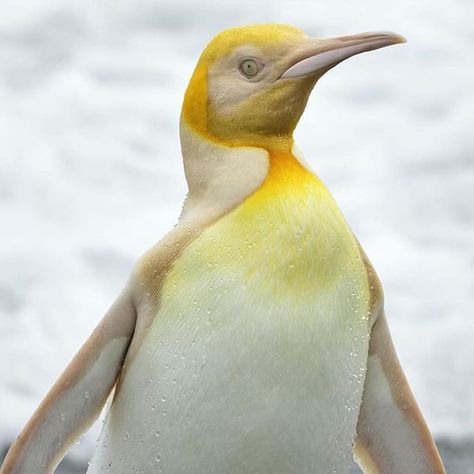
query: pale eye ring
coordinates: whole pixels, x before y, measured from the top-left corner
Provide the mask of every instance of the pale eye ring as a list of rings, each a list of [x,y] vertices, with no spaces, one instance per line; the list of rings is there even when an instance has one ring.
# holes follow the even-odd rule
[[[257,62],[253,59],[245,59],[240,63],[239,68],[242,73],[243,74],[247,77],[255,77],[259,71],[259,66]]]

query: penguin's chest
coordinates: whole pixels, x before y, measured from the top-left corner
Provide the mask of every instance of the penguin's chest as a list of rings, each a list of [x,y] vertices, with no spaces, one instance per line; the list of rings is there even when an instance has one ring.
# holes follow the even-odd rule
[[[259,205],[260,212],[243,206],[207,230],[183,252],[169,273],[163,287],[160,307],[139,354],[129,369],[110,413],[100,448],[107,460],[107,446],[113,446],[113,456],[131,470],[139,452],[148,465],[166,472],[246,473],[253,472],[342,472],[349,463],[365,373],[368,339],[368,299],[367,279],[356,244],[337,209],[311,205],[322,196],[315,196],[304,203],[273,200],[269,208]],[[131,443],[134,451],[132,464],[129,455]]]

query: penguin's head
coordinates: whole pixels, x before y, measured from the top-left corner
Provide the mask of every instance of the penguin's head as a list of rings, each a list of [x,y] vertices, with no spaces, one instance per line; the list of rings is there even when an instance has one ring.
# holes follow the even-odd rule
[[[301,30],[291,26],[275,24],[261,24],[234,28],[223,31],[214,38],[202,53],[185,94],[181,121],[206,138],[230,145],[270,146],[290,139],[304,109],[310,93],[318,79],[326,72],[340,62],[356,54],[403,42],[404,38],[393,33],[369,33],[325,39],[311,38]]]

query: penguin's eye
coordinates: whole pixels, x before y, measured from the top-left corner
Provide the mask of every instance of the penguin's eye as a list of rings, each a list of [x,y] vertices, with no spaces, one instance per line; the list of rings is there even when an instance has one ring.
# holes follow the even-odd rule
[[[239,68],[242,73],[243,74],[247,77],[255,77],[259,71],[259,66],[257,62],[253,59],[246,59],[240,63]]]

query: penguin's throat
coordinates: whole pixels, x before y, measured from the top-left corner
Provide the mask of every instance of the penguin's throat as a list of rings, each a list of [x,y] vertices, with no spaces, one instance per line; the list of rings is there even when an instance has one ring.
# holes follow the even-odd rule
[[[269,171],[265,183],[276,184],[283,186],[300,181],[304,181],[313,176],[311,172],[303,165],[295,155],[292,148],[283,150],[273,149],[269,149]]]
[[[200,215],[204,212],[207,216],[217,218],[244,202],[249,197],[256,194],[258,198],[269,199],[291,195],[303,197],[309,191],[323,186],[317,177],[303,165],[299,157],[292,138],[287,137],[264,147],[253,144],[238,146],[215,142],[203,137],[182,121],[181,126],[181,141],[184,166],[189,189],[182,216]]]
[[[275,198],[287,195],[298,196],[317,191],[326,190],[325,186],[315,174],[307,168],[293,143],[290,149],[269,149],[269,166],[268,173],[257,194],[261,197]]]

